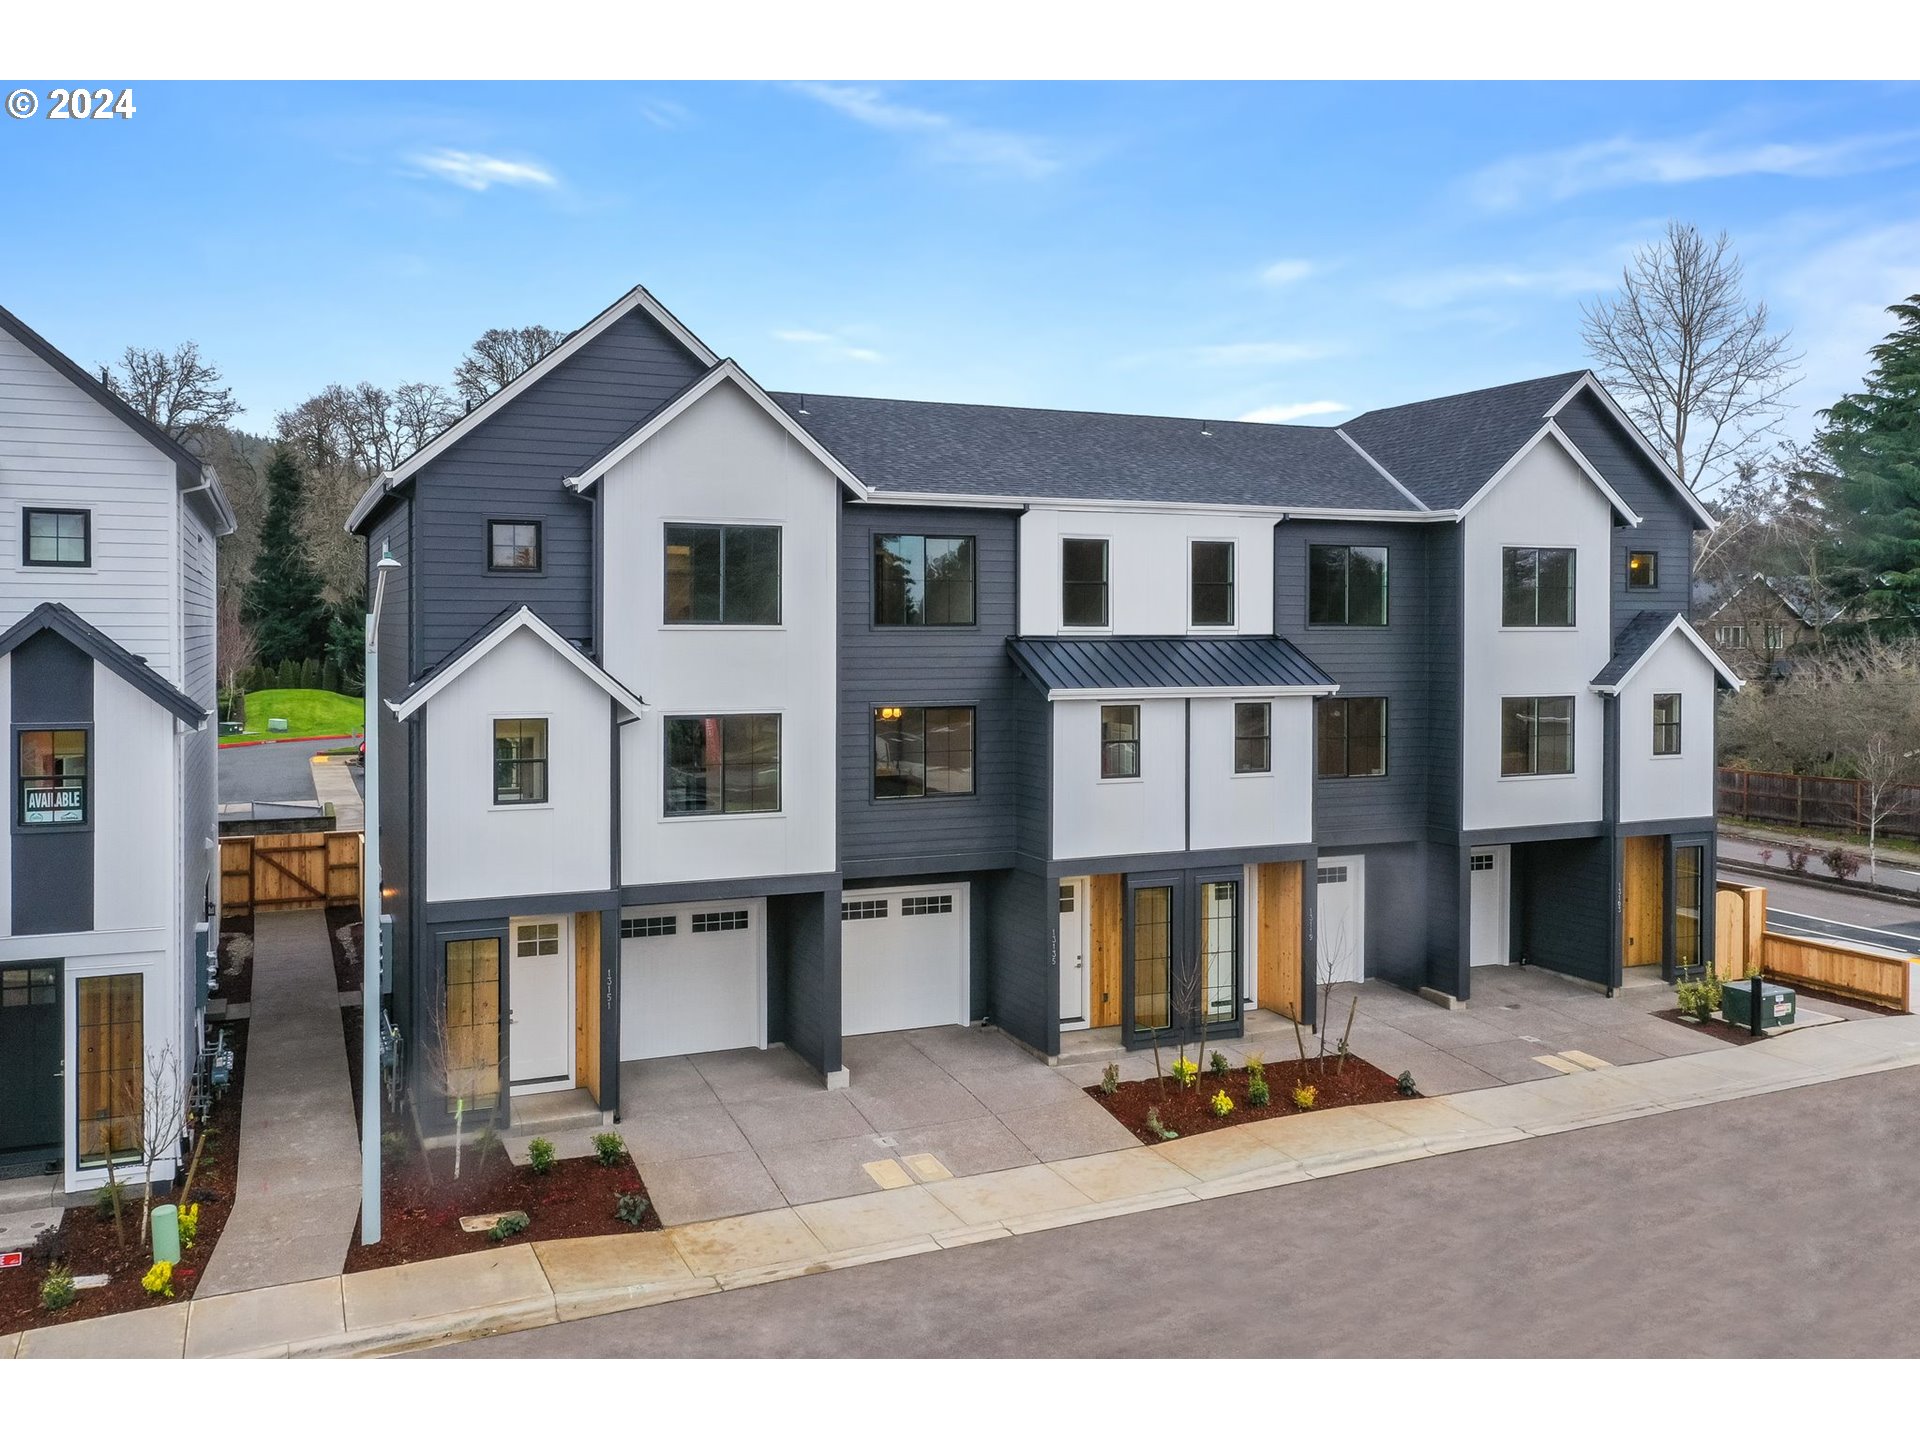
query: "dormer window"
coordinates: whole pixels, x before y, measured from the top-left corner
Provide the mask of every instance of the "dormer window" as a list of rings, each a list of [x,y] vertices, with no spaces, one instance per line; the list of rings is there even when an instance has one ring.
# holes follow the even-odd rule
[[[1629,554],[1627,568],[1627,588],[1641,590],[1658,588],[1658,553],[1636,551]]]
[[[542,568],[542,526],[536,521],[491,520],[489,524],[489,570],[498,573],[539,573]]]

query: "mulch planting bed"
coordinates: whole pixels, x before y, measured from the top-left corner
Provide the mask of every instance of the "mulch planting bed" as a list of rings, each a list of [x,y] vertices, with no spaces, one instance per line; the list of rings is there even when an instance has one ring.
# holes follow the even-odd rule
[[[1717,1017],[1699,1021],[1687,1017],[1678,1008],[1650,1012],[1654,1018],[1660,1018],[1733,1045],[1744,1045],[1770,1038],[1770,1032],[1764,1032],[1758,1036],[1751,1035],[1745,1026],[1734,1026]]]
[[[140,1233],[141,1187],[128,1182],[122,1204],[127,1244],[119,1244],[111,1216],[99,1217],[91,1206],[67,1210],[59,1229],[26,1254],[20,1267],[0,1270],[0,1334],[181,1302],[189,1299],[231,1213],[236,1179],[247,1027],[245,1021],[225,1023],[235,1058],[233,1083],[212,1109],[207,1139],[189,1200],[200,1206],[196,1238],[173,1271],[173,1300],[148,1295],[140,1283],[151,1264],[150,1250]],[[75,1277],[105,1274],[110,1280],[103,1288],[80,1290],[73,1304],[53,1313],[42,1308],[39,1289],[53,1263],[66,1264]],[[153,1203],[183,1203],[179,1196],[156,1192]]]
[[[1315,1086],[1314,1111],[1411,1097],[1401,1095],[1396,1078],[1351,1054],[1342,1068],[1337,1057],[1267,1063],[1265,1071],[1271,1097],[1267,1107],[1254,1108],[1247,1099],[1247,1073],[1244,1068],[1230,1069],[1223,1078],[1203,1066],[1195,1085],[1183,1089],[1172,1077],[1124,1082],[1109,1096],[1096,1084],[1085,1091],[1147,1145],[1162,1140],[1145,1124],[1148,1109],[1157,1108],[1161,1124],[1183,1136],[1208,1132],[1255,1120],[1302,1113],[1291,1097],[1296,1084]],[[1226,1116],[1216,1116],[1209,1107],[1213,1096],[1223,1088],[1234,1106]]]
[[[631,1157],[623,1156],[615,1166],[603,1166],[593,1157],[559,1160],[547,1176],[511,1162],[496,1141],[484,1152],[472,1146],[463,1158],[460,1182],[452,1180],[453,1152],[443,1148],[426,1155],[414,1148],[400,1164],[387,1163],[383,1176],[382,1239],[376,1246],[364,1246],[356,1239],[347,1256],[346,1271],[351,1273],[533,1241],[660,1230],[663,1225],[650,1203],[638,1228],[615,1216],[615,1192],[647,1192]],[[485,1233],[467,1233],[460,1228],[460,1217],[523,1210],[532,1222],[527,1229],[496,1243]]]

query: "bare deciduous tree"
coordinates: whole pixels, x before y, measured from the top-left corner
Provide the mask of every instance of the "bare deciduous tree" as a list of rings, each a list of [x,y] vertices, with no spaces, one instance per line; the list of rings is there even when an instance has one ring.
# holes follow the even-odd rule
[[[491,328],[475,341],[455,368],[454,387],[469,406],[478,404],[540,361],[566,338],[562,333],[539,324],[516,328]]]
[[[188,340],[170,352],[128,346],[117,365],[105,377],[111,391],[178,441],[198,440],[209,429],[225,425],[243,411],[218,369],[201,356],[196,343]]]
[[[1789,350],[1789,334],[1772,332],[1766,304],[1746,301],[1742,266],[1724,231],[1710,240],[1691,225],[1672,220],[1660,241],[1639,250],[1624,271],[1619,295],[1583,307],[1583,336],[1601,377],[1657,443],[1677,474],[1698,493],[1711,491],[1732,472],[1736,461],[1760,443],[1780,417],[1799,357]]]
[[[237,672],[248,669],[256,662],[257,645],[251,628],[244,618],[241,596],[231,591],[220,596],[216,611],[216,652],[226,677],[226,688],[233,689]]]
[[[140,1233],[143,1243],[149,1242],[155,1166],[168,1159],[177,1160],[188,1116],[188,1081],[179,1054],[170,1043],[148,1054],[142,1078],[127,1081],[127,1104],[138,1107],[138,1138],[144,1175]]]

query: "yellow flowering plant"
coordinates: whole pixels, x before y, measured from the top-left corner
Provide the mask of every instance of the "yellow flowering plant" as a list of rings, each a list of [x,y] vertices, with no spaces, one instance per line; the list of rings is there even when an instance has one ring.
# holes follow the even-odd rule
[[[196,1237],[199,1208],[198,1202],[179,1207],[177,1214],[178,1235],[181,1245],[186,1248],[192,1248]]]
[[[173,1267],[172,1262],[156,1261],[144,1275],[141,1282],[143,1289],[150,1294],[167,1298],[173,1298],[174,1293],[172,1281]]]
[[[1173,1061],[1171,1069],[1175,1079],[1184,1088],[1190,1088],[1196,1084],[1199,1071],[1199,1066],[1197,1062],[1181,1058]]]
[[[1234,1107],[1231,1099],[1224,1090],[1220,1088],[1209,1102],[1210,1109],[1215,1116],[1223,1118],[1232,1112]]]
[[[1317,1101],[1317,1088],[1312,1085],[1301,1084],[1294,1087],[1292,1093],[1293,1102],[1297,1108],[1304,1111],[1312,1109]]]

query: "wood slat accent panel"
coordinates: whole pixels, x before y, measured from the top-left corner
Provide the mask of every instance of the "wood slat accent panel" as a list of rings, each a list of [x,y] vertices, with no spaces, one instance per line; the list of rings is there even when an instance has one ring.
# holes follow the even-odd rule
[[[1301,862],[1273,862],[1257,866],[1257,995],[1259,1007],[1297,1019],[1301,1013],[1301,947],[1303,878]]]
[[[1787,983],[1797,981],[1911,1013],[1913,961],[1858,949],[1843,944],[1819,942],[1770,933],[1765,936],[1764,971],[1771,978]]]
[[[1723,981],[1740,979],[1748,974],[1751,968],[1763,966],[1766,895],[1765,888],[1721,882],[1716,887],[1715,975]]]
[[[1661,964],[1663,958],[1665,838],[1660,836],[1631,836],[1624,841],[1622,964],[1629,967]]]
[[[1123,894],[1122,876],[1118,874],[1094,875],[1089,880],[1090,930],[1091,937],[1090,1024],[1094,1027],[1118,1026],[1122,1020]]]
[[[599,1000],[601,914],[597,911],[576,912],[574,917],[576,1045],[576,1084],[584,1086],[598,1104],[600,1100],[601,1016]]]

